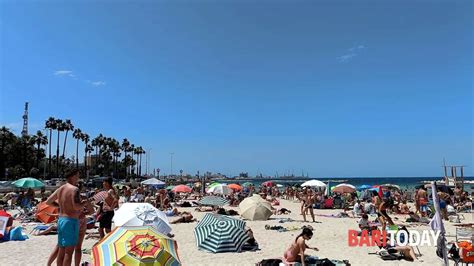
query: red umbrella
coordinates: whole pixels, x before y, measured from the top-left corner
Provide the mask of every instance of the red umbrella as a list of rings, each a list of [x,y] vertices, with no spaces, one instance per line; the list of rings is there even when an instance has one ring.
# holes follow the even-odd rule
[[[178,193],[188,193],[192,192],[192,189],[189,187],[185,185],[179,185],[175,187],[172,190],[173,192]]]
[[[12,226],[13,222],[13,219],[11,215],[7,212],[3,210],[0,210],[0,217],[7,217],[9,218],[7,223],[7,227],[10,226]]]
[[[270,187],[274,186],[274,185],[273,181],[267,181],[263,183],[262,182],[262,186]]]
[[[228,187],[235,191],[241,191],[242,189],[242,188],[240,185],[236,184],[230,184],[226,186],[228,186]]]

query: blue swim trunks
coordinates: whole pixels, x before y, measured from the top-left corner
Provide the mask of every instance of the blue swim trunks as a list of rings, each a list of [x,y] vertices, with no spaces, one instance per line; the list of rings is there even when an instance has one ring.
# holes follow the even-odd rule
[[[58,246],[61,247],[67,247],[74,246],[77,244],[79,236],[79,220],[75,218],[65,217],[59,217],[58,220],[57,224],[58,236]]]

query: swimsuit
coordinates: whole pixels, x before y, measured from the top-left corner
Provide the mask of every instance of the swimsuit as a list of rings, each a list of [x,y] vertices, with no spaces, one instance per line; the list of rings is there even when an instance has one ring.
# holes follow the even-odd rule
[[[64,217],[60,216],[58,219],[57,225],[58,235],[58,246],[61,247],[65,247],[74,246],[77,244],[79,236],[79,220],[76,218]]]

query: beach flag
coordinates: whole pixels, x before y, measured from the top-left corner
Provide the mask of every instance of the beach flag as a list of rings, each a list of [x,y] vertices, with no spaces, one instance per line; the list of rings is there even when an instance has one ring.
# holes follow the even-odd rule
[[[236,219],[223,215],[207,213],[201,221],[197,225],[194,230],[197,246],[200,249],[215,253],[224,252],[240,252],[243,245],[250,239],[245,230],[246,223],[244,221]]]

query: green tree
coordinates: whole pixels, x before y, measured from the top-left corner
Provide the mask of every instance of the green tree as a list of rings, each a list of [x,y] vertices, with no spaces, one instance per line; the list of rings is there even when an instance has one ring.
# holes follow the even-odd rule
[[[78,157],[79,149],[79,141],[82,140],[83,136],[81,129],[77,128],[73,131],[73,138],[76,139],[76,168],[80,167],[79,166],[79,155]]]
[[[65,135],[63,149],[62,157],[65,157],[66,146],[68,134],[68,132],[74,130],[74,126],[71,121],[70,119],[66,119],[63,125],[63,130],[65,131]]]
[[[6,157],[5,152],[8,144],[12,142],[16,137],[15,136],[9,129],[4,126],[0,129],[0,178],[3,179],[6,177],[6,170],[5,172],[6,167],[5,163],[6,161]]]
[[[39,164],[41,157],[41,146],[46,145],[48,144],[48,140],[46,136],[44,136],[42,132],[38,130],[36,134],[32,138],[33,141],[37,147],[36,166],[36,168],[40,169],[39,168]]]
[[[46,127],[44,128],[49,129],[49,148],[48,155],[49,153],[48,168],[48,176],[50,176],[52,168],[52,155],[51,151],[52,139],[52,131],[57,129],[57,125],[56,120],[54,117],[49,117],[47,121],[46,119],[45,126]]]

